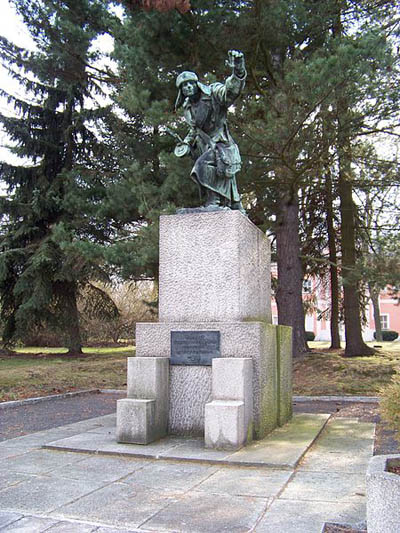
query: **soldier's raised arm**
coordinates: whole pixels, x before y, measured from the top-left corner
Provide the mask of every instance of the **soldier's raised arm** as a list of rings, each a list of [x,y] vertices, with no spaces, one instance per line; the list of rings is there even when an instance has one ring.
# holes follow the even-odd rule
[[[245,66],[245,60],[243,52],[236,50],[230,50],[228,53],[228,59],[226,62],[227,66],[233,69],[231,75],[226,79],[225,84],[215,84],[214,93],[219,102],[228,106],[232,104],[241,93],[244,87],[247,74]]]

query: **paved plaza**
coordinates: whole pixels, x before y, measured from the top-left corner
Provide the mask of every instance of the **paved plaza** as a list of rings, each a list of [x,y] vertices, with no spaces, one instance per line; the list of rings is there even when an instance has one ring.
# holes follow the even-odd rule
[[[365,474],[368,461],[373,452],[374,424],[347,418],[332,417],[328,414],[296,414],[291,423],[273,432],[270,436],[235,453],[205,449],[201,440],[169,437],[147,446],[119,444],[115,441],[115,414],[111,414],[0,442],[0,531],[5,532],[104,533],[119,532],[245,533],[320,533],[325,522],[335,522],[355,524],[365,521]]]

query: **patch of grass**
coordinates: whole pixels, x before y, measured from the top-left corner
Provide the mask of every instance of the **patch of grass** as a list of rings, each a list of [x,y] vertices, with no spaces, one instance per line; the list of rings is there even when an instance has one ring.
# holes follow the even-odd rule
[[[126,387],[126,358],[135,354],[135,348],[131,346],[113,348],[90,348],[84,349],[84,355],[80,357],[70,357],[62,354],[66,352],[51,348],[20,348],[17,354],[10,356],[0,356],[0,401],[6,401],[48,395],[77,390],[97,388],[111,388],[120,389]]]
[[[5,401],[91,388],[111,388],[120,389],[126,387],[126,357],[134,355],[135,348],[131,346],[85,348],[82,356],[71,357],[65,354],[66,349],[44,348],[20,348],[17,354],[0,356],[0,401]],[[342,358],[342,350],[329,351],[329,343],[310,342],[313,352],[303,358],[294,362],[294,395],[376,395],[391,382],[392,378],[400,368],[400,342],[382,342],[376,355],[368,357]]]
[[[305,356],[302,360],[294,362],[294,394],[299,395],[377,395],[384,386],[390,383],[392,378],[400,367],[400,343],[386,342],[379,343],[382,347],[377,350],[377,355],[366,357],[342,358],[342,350],[329,350],[329,343],[313,342],[308,343],[314,352]],[[377,343],[368,343],[373,346]]]

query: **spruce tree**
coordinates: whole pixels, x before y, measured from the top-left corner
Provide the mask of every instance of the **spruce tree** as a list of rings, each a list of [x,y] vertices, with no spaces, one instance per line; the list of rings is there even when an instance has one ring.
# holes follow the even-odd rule
[[[107,152],[96,132],[109,111],[93,103],[93,94],[102,92],[94,69],[89,68],[99,56],[91,46],[96,37],[105,31],[107,18],[105,3],[99,0],[37,0],[12,0],[13,4],[31,33],[36,46],[34,50],[24,50],[2,37],[0,41],[0,57],[12,76],[18,81],[26,97],[21,98],[2,92],[15,109],[15,116],[0,115],[0,120],[12,143],[12,152],[25,160],[18,164],[2,163],[0,177],[7,186],[7,195],[1,197],[0,264],[0,288],[1,318],[4,324],[3,344],[9,347],[31,328],[45,325],[60,333],[60,341],[66,344],[70,353],[80,353],[81,345],[77,300],[78,290],[94,279],[105,279],[107,274],[103,262],[101,248],[112,236],[112,225],[101,212],[106,193],[107,167],[104,163]]]

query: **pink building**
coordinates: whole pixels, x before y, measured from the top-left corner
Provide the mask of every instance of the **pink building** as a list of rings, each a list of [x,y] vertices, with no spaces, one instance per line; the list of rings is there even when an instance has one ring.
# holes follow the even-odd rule
[[[328,278],[321,279],[317,278],[309,278],[304,281],[303,286],[303,300],[305,303],[307,311],[305,319],[305,327],[306,331],[312,331],[315,335],[315,340],[322,341],[330,341],[330,290]],[[400,341],[400,293],[397,298],[392,295],[390,291],[385,290],[381,292],[379,299],[382,328],[397,331],[399,335],[398,341]],[[374,341],[373,335],[375,330],[375,326],[372,303],[370,300],[365,311],[366,319],[366,323],[363,328],[363,337],[365,341]],[[272,298],[272,315],[273,323],[278,324],[278,315],[277,306],[274,298]],[[344,340],[344,325],[340,323],[340,335],[342,340]],[[276,265],[272,265],[272,275],[276,277],[277,273]]]

